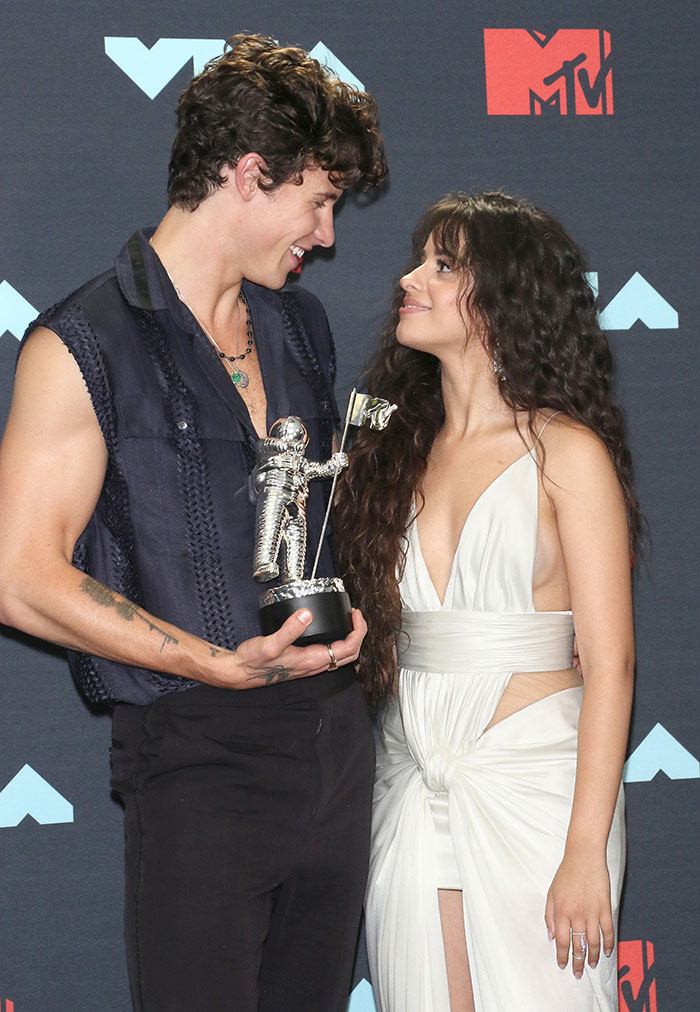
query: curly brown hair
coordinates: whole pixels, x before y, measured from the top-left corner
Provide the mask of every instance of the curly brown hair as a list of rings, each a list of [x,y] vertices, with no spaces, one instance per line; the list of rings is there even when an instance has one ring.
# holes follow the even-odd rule
[[[376,104],[371,96],[337,79],[301,48],[279,46],[273,39],[257,35],[238,34],[228,39],[223,55],[209,62],[202,73],[194,78],[178,100],[178,129],[171,153],[168,186],[169,203],[192,211],[223,182],[222,168],[235,165],[244,153],[257,152],[267,165],[267,178],[260,185],[269,191],[288,181],[301,183],[303,170],[312,166],[327,170],[334,186],[362,191],[377,186],[387,176],[387,165],[378,124]]]
[[[587,280],[584,255],[555,218],[521,199],[498,192],[457,193],[446,196],[427,211],[415,230],[409,271],[418,264],[427,239],[432,235],[437,253],[462,275],[462,295],[467,313],[483,322],[483,343],[500,370],[500,394],[515,416],[524,412],[534,442],[537,413],[544,409],[559,411],[590,428],[605,443],[625,495],[632,552],[640,529],[640,512],[632,487],[632,464],[625,438],[623,414],[611,391],[613,364],[608,343],[599,325],[595,296]],[[390,689],[396,670],[394,648],[400,628],[401,608],[396,574],[405,566],[405,540],[414,492],[421,507],[421,486],[433,442],[444,421],[439,360],[432,355],[400,345],[395,337],[403,291],[397,287],[392,308],[366,376],[369,392],[399,405],[392,417],[390,435],[365,428],[358,431],[348,466],[339,483],[334,519],[340,564],[352,599],[368,618],[369,629],[360,659],[360,674],[370,702],[375,706]]]

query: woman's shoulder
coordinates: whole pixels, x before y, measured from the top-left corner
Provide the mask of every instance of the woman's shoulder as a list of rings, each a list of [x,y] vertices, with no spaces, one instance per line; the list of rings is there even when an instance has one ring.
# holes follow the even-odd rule
[[[572,418],[562,411],[557,411],[549,409],[542,409],[537,412],[534,422],[534,429],[538,439],[548,448],[554,451],[559,449],[579,453],[595,452],[595,448],[601,449],[607,454],[604,442],[589,426]]]
[[[615,468],[607,447],[598,434],[588,426],[561,412],[556,412],[546,409],[537,413],[535,430],[539,435],[538,441],[544,450],[544,478],[552,486],[575,488],[594,479],[601,480],[617,479]]]

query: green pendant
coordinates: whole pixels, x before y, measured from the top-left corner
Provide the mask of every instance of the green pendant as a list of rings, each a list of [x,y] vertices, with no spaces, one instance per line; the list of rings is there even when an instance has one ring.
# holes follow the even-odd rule
[[[249,380],[247,374],[241,370],[235,368],[230,374],[230,378],[234,385],[244,388],[248,386]]]

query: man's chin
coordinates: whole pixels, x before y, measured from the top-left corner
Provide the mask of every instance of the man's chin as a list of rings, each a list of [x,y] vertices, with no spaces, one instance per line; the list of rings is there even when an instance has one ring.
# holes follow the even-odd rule
[[[277,291],[278,290],[284,287],[288,282],[298,278],[301,273],[301,262],[297,269],[290,270],[286,272],[284,279],[281,283],[276,286]]]
[[[249,282],[273,291],[281,290],[287,282],[288,275],[292,272],[288,272],[282,276],[281,274],[276,277],[264,276],[266,277],[253,277],[249,275],[244,275],[245,279]]]

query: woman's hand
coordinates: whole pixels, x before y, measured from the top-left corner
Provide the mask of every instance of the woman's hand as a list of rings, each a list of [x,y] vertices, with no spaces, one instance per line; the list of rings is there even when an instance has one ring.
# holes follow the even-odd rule
[[[607,958],[614,949],[614,930],[611,906],[609,875],[604,852],[581,846],[566,849],[564,857],[555,875],[546,900],[545,917],[550,939],[556,939],[556,960],[561,969],[566,969],[571,948],[572,970],[575,977],[581,978],[587,954],[589,966],[593,969],[599,961],[602,933],[602,947]]]

